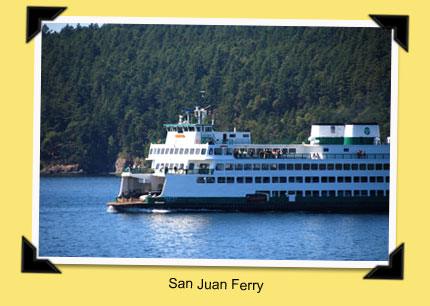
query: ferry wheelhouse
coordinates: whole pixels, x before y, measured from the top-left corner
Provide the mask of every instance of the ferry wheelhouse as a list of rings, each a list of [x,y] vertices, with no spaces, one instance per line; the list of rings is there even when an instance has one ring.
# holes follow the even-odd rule
[[[122,174],[120,191],[115,202],[107,203],[113,211],[136,210],[144,208],[156,209],[202,209],[256,211],[272,210],[281,211],[360,212],[387,212],[389,206],[390,144],[381,144],[378,124],[373,123],[333,124],[316,124],[312,126],[308,144],[252,144],[250,132],[219,132],[214,129],[214,123],[206,123],[207,111],[203,108],[196,107],[194,114],[196,118],[194,124],[190,118],[191,112],[186,112],[186,116],[180,116],[177,124],[164,124],[167,135],[164,143],[151,144],[148,159],[151,163],[150,169],[127,169]]]

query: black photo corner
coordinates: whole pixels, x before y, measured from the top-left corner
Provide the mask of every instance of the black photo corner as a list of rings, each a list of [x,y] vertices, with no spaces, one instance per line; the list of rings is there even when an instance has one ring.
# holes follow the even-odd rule
[[[21,270],[22,273],[61,273],[61,271],[47,259],[37,259],[37,251],[35,247],[22,235],[22,247]]]
[[[404,243],[403,243],[398,247],[390,254],[389,259],[389,266],[377,266],[368,273],[363,279],[375,279],[398,280],[403,280],[404,274]]]
[[[375,15],[371,14],[369,15],[381,28],[390,28],[394,29],[394,40],[408,53],[409,39],[409,15]]]
[[[62,13],[68,7],[46,7],[32,6],[28,6],[27,9],[26,32],[26,43],[30,42],[41,30],[41,21],[46,20],[52,21]]]
[[[22,235],[22,250],[21,273],[61,273],[61,271],[47,259],[37,259],[37,252],[35,247]],[[389,266],[378,266],[371,270],[363,279],[384,279],[403,280],[404,264],[404,242],[389,255]],[[405,15],[371,15],[370,16],[377,24],[383,28],[394,28],[394,40],[408,53],[409,33],[409,16]],[[27,6],[27,12],[26,41],[27,43],[41,31],[41,20],[53,20],[61,14],[68,7],[49,7]]]

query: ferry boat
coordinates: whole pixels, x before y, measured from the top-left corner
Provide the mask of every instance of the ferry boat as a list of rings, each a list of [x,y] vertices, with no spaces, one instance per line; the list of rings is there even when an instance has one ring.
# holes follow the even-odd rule
[[[151,144],[147,160],[151,162],[151,167],[146,169],[125,168],[122,176],[120,191],[114,202],[107,203],[110,211],[118,212],[151,209],[231,210],[238,211],[303,211],[326,212],[388,212],[389,202],[390,156],[390,145],[388,139],[386,144],[381,143],[378,123],[314,124],[307,144],[252,144],[250,132],[219,132],[215,130],[214,121],[207,123],[207,108],[196,107],[194,111],[186,111],[184,116],[180,115],[178,124],[164,124],[167,135],[164,143]],[[193,112],[196,119],[190,120]]]

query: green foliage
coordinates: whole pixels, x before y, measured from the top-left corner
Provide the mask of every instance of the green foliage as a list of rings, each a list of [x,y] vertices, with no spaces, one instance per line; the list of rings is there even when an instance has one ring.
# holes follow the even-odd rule
[[[176,122],[180,111],[202,104],[199,91],[206,90],[205,105],[212,105],[218,129],[250,130],[255,142],[301,142],[307,139],[312,124],[319,122],[376,122],[380,124],[382,139],[389,135],[390,123],[390,31],[377,28],[260,27],[230,26],[126,25],[107,25],[100,28],[96,25],[74,28],[68,25],[58,34],[44,27],[42,49],[41,158],[44,164],[55,161],[81,164],[87,172],[106,172],[111,168],[118,156],[141,157],[147,153],[150,143],[166,137],[161,124]]]

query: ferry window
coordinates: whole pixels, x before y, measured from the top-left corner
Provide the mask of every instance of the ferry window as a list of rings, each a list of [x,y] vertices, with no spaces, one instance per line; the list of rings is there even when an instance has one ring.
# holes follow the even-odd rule
[[[201,150],[201,155],[205,155],[206,153],[206,149],[204,148],[202,149]]]
[[[296,191],[296,195],[302,197],[303,196],[303,192],[301,191]]]
[[[318,164],[311,164],[311,170],[318,170]]]
[[[243,170],[243,164],[242,164],[238,163],[240,164],[235,164],[235,170]]]
[[[345,183],[351,183],[352,179],[351,177],[345,177]]]
[[[149,154],[152,154],[152,149],[153,151],[152,147],[149,151]]]
[[[183,133],[183,128],[182,127],[178,127],[178,133]]]
[[[190,132],[194,132],[195,130],[195,128],[190,126],[189,129]]]
[[[185,155],[188,155],[189,153],[189,148],[186,148],[184,152]]]
[[[225,155],[232,155],[233,153],[233,149],[232,148],[228,148],[226,149],[225,150]]]
[[[327,190],[322,190],[321,193],[322,198],[323,197],[327,197],[328,195],[328,194]]]
[[[358,170],[358,164],[352,164],[351,167],[352,170]]]
[[[263,177],[263,183],[270,183],[270,177]]]
[[[295,177],[288,177],[289,184],[290,183],[295,183]]]
[[[368,178],[366,176],[362,176],[360,180],[362,184],[363,183],[367,183],[368,182]]]
[[[178,154],[179,149],[177,147],[174,151],[175,156],[177,154]]]
[[[162,163],[161,162],[160,169],[163,169],[164,167],[164,163]]]
[[[382,170],[382,164],[376,164],[376,170]]]
[[[199,127],[196,127],[197,132],[201,132],[201,127],[197,126]]]
[[[305,178],[305,183],[311,183],[311,177],[307,176]]]
[[[280,183],[286,183],[286,177],[280,177]]]
[[[249,134],[243,134],[243,138],[249,138]]]
[[[262,164],[262,170],[269,170],[269,164]]]
[[[329,196],[335,196],[335,191],[334,190],[330,190],[329,192]]]
[[[384,170],[390,170],[390,164],[384,164]]]
[[[280,197],[286,197],[286,191],[280,191]]]
[[[312,190],[312,196],[315,197],[319,197],[319,191],[318,190],[314,190],[313,192]]]
[[[374,170],[374,164],[368,164],[367,167],[368,170]]]
[[[384,195],[384,191],[382,190],[377,190],[377,196],[383,196]]]
[[[370,190],[370,196],[376,196],[376,190]]]
[[[335,177],[331,176],[328,178],[329,183],[335,183],[336,182]]]
[[[339,197],[343,196],[344,194],[343,190],[338,190],[338,192],[337,192]]]
[[[192,148],[190,150],[190,155],[194,155],[195,150],[196,149]]]
[[[184,169],[184,165],[182,162],[179,166],[179,169],[182,169],[180,170]]]
[[[244,177],[237,177],[236,182],[239,183],[244,183]]]
[[[360,164],[359,166],[360,170],[366,170],[366,164]]]
[[[252,183],[253,181],[252,177],[245,177],[245,183]]]
[[[199,155],[200,153],[200,149],[196,149],[195,152],[196,155]]]
[[[197,177],[197,183],[205,183],[205,178],[203,177]]]
[[[350,197],[352,195],[352,191],[350,190],[345,190],[345,196]]]
[[[231,138],[235,138],[236,136],[236,134],[230,134],[229,137]]]
[[[337,182],[339,183],[343,183],[344,181],[344,177],[340,176],[341,177],[337,177]]]
[[[320,164],[319,166],[319,170],[326,170],[326,164]]]
[[[252,170],[252,164],[245,164],[244,167],[244,169],[248,171]]]
[[[311,195],[311,191],[310,190],[306,190],[305,192],[305,196],[310,197]]]
[[[208,155],[213,155],[213,150],[211,147],[208,152]]]
[[[272,183],[279,183],[279,177],[272,177]]]
[[[161,150],[161,154],[164,154],[164,150],[166,149],[162,148]]]
[[[338,170],[342,170],[342,164],[335,164],[335,169]]]
[[[171,127],[172,129],[172,131],[177,131],[177,127]]]
[[[290,148],[289,150],[289,154],[295,154],[296,152],[296,148]]]
[[[361,190],[360,193],[361,196],[367,196],[367,190]]]
[[[360,191],[358,190],[354,190],[353,194],[355,195],[353,196],[359,196],[360,195]]]
[[[344,148],[344,152],[349,152],[349,148]]]
[[[329,152],[329,148],[324,148],[323,151],[325,152]]]
[[[382,176],[378,176],[377,178],[377,182],[380,183],[384,182],[384,178]]]
[[[343,164],[343,169],[346,170],[350,170],[351,169],[351,165],[349,164]]]
[[[293,170],[293,164],[287,164],[287,170]]]
[[[302,169],[302,165],[298,163],[296,164],[295,165],[295,170],[301,170]]]
[[[218,183],[225,183],[226,182],[226,178],[224,177],[218,177],[217,180]]]
[[[388,184],[390,180],[390,177],[388,176],[387,177],[386,175],[385,180]]]
[[[225,170],[233,170],[233,164],[229,163],[225,164]]]
[[[296,183],[303,183],[303,177],[296,177]]]
[[[303,170],[310,170],[310,164],[303,164]]]
[[[369,182],[371,183],[375,183],[376,181],[376,177],[372,176],[370,177],[369,178]]]
[[[190,163],[189,166],[189,170],[193,170],[194,168],[194,163]]]
[[[212,128],[210,127],[205,127],[205,132],[211,132],[212,130]]]
[[[206,177],[206,182],[209,183],[215,183],[215,178],[213,177]]]
[[[224,164],[216,164],[216,170],[219,171],[223,171],[224,169]]]
[[[200,163],[199,166],[200,169],[208,169],[209,168],[209,164],[204,163]]]
[[[160,165],[158,162],[156,165],[156,168],[154,169],[158,169]]]
[[[189,131],[187,126],[184,126],[183,128],[184,132],[188,132]]]
[[[312,183],[319,183],[319,177],[315,176],[313,177],[312,178]]]
[[[359,183],[360,182],[360,178],[356,176],[353,177],[353,182],[355,183]]]
[[[321,183],[327,183],[328,179],[328,178],[324,176],[322,177],[321,178]]]
[[[214,151],[215,155],[222,155],[222,148],[215,148]]]
[[[282,150],[282,154],[284,155],[288,154],[288,149],[287,148],[283,148]]]
[[[261,177],[255,177],[255,183],[261,183],[262,179]]]
[[[159,149],[158,147],[157,152],[156,154],[160,154],[160,147]]]
[[[334,170],[334,164],[327,164],[327,170]]]
[[[277,164],[271,164],[270,166],[270,170],[277,170]]]
[[[279,191],[272,191],[272,197],[279,197]]]
[[[286,169],[286,165],[284,164],[279,164],[278,167],[279,170],[285,170]]]
[[[184,151],[184,150],[182,147],[179,151],[179,154],[182,155]]]
[[[261,165],[259,164],[253,164],[253,170],[255,171],[259,171],[261,169]]]

